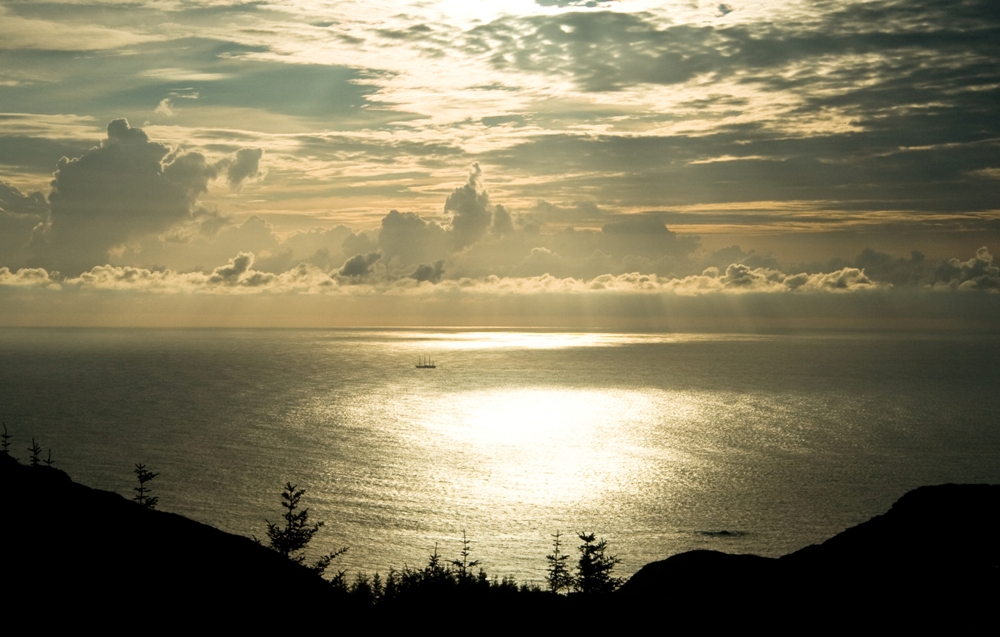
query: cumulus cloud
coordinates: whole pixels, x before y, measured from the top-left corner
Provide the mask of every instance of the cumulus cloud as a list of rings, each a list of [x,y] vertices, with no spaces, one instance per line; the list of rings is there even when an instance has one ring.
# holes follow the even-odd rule
[[[197,197],[207,189],[208,181],[215,177],[215,171],[200,153],[174,153],[165,145],[151,141],[141,129],[130,127],[125,119],[117,119],[108,124],[106,140],[77,159],[60,159],[51,187],[51,226],[46,261],[68,271],[79,271],[98,263],[106,263],[109,250],[141,235],[162,232],[189,218]]]
[[[231,188],[236,189],[240,188],[246,181],[262,177],[263,173],[260,168],[260,161],[263,155],[263,149],[257,148],[244,148],[239,150],[232,156],[222,160],[216,165],[225,172],[227,181]]]
[[[420,264],[410,276],[417,281],[425,281],[433,283],[439,283],[444,273],[444,260],[439,260],[432,265],[424,264]]]
[[[504,205],[492,203],[483,182],[482,166],[474,163],[465,182],[448,196],[444,209],[452,214],[451,223],[443,225],[415,214],[394,210],[384,217],[379,231],[378,246],[388,261],[402,266],[432,263],[444,258],[452,277],[511,276],[531,276],[546,273],[562,276],[595,276],[602,273],[619,274],[636,270],[662,274],[697,271],[686,262],[697,248],[699,239],[695,235],[679,236],[667,228],[661,213],[621,215],[601,208],[592,202],[574,202],[565,208],[540,199],[528,212],[511,212]],[[567,211],[575,212],[578,219],[599,219],[605,222],[601,231],[567,228],[554,233],[542,233],[540,225],[546,214],[560,216]],[[365,250],[357,249],[353,254],[363,254]]]
[[[0,180],[0,254],[8,266],[25,264],[30,256],[30,246],[33,230],[48,221],[49,207],[44,197],[40,192],[25,193],[5,181]]]
[[[4,180],[0,180],[0,213],[9,214],[40,215],[45,215],[48,211],[48,205],[43,195],[39,192],[25,193]]]
[[[452,192],[445,201],[444,209],[445,213],[452,213],[451,225],[456,246],[462,248],[473,243],[483,236],[491,225],[492,215],[489,205],[489,197],[482,180],[482,171],[479,163],[474,163],[471,168],[466,183]]]
[[[372,266],[382,258],[382,253],[378,252],[371,252],[367,254],[359,254],[352,257],[345,262],[339,271],[340,275],[346,277],[363,277],[369,274]]]
[[[951,259],[940,264],[934,273],[935,280],[934,287],[939,288],[966,290],[986,290],[992,292],[1000,291],[1000,267],[993,265],[993,258],[986,247],[980,247],[973,258],[966,261]]]
[[[199,152],[185,152],[151,140],[142,129],[131,127],[124,118],[108,123],[106,139],[77,158],[59,160],[48,198],[51,210],[48,227],[35,233],[46,241],[36,242],[37,264],[75,273],[108,261],[110,251],[122,252],[145,237],[167,233],[175,240],[184,240],[183,226],[192,225],[200,231],[215,232],[227,223],[216,214],[197,207],[197,199],[208,190],[209,183],[224,171],[231,185],[237,186],[259,174],[260,149],[243,149],[213,164]]]
[[[631,215],[604,225],[601,234],[601,249],[611,255],[636,255],[650,257],[673,256],[691,253],[698,247],[698,239],[695,235],[679,238],[676,233],[669,230],[659,215]]]
[[[341,249],[345,255],[352,254],[363,254],[376,251],[377,246],[377,242],[371,238],[367,232],[362,231],[357,233],[351,232],[346,235],[341,243]]]
[[[511,273],[517,276],[536,276],[543,275],[568,276],[571,268],[567,260],[549,248],[543,247],[535,247]]]
[[[7,267],[2,267],[0,270],[0,286],[25,287],[46,287],[54,289],[59,289],[59,272],[49,272],[41,268],[22,268],[13,272]]]
[[[408,212],[402,213],[393,209],[382,220],[378,240],[379,247],[387,257],[398,257],[404,263],[420,263],[434,260],[450,251],[446,230],[435,222],[425,220],[413,213]]]
[[[501,205],[494,206],[492,224],[490,229],[492,234],[496,236],[502,236],[510,233],[514,231],[514,227],[512,215]]]

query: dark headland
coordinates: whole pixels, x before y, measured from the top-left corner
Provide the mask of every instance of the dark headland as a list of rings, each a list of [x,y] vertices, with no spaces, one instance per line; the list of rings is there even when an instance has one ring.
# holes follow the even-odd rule
[[[425,592],[387,607],[365,608],[309,571],[250,539],[227,533],[176,514],[144,508],[119,495],[76,484],[64,472],[46,466],[28,467],[0,453],[1,605],[8,622],[22,616],[38,628],[55,624],[155,627],[164,622],[197,621],[219,626],[324,626],[337,627],[430,626],[448,633],[478,628],[505,630],[631,626],[663,633],[678,628],[708,630],[754,626],[823,632],[824,628],[972,626],[984,621],[995,626],[1000,599],[1000,546],[996,530],[1000,512],[1000,485],[946,485],[922,487],[905,494],[885,513],[822,542],[779,558],[693,550],[644,566],[614,594],[595,596],[508,591],[479,596],[453,591]]]

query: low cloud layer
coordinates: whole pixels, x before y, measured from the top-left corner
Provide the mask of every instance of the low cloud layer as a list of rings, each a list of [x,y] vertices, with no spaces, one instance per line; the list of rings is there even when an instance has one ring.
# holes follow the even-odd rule
[[[891,284],[873,281],[861,269],[849,267],[826,273],[788,273],[765,267],[751,268],[743,264],[731,264],[722,271],[713,267],[697,275],[682,277],[662,277],[637,272],[619,275],[603,275],[589,279],[545,275],[529,277],[497,277],[442,279],[443,261],[430,266],[423,264],[408,277],[368,277],[373,274],[372,266],[382,258],[380,253],[357,255],[347,260],[339,270],[332,272],[304,263],[279,274],[254,269],[255,256],[251,253],[242,252],[208,272],[180,272],[108,265],[98,266],[77,276],[64,277],[41,268],[0,269],[0,285],[11,286],[92,290],[126,290],[161,293],[244,293],[248,292],[369,294],[374,293],[440,294],[447,293],[520,294],[588,294],[611,293],[658,294],[685,296],[720,294],[781,294],[842,293],[894,289]],[[992,265],[992,256],[984,248],[968,261],[950,260],[934,270],[933,279],[921,287],[927,291],[1000,292],[1000,268]]]

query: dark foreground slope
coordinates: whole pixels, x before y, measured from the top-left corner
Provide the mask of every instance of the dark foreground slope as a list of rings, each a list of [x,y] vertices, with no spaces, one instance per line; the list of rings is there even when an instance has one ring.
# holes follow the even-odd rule
[[[813,545],[779,558],[726,554],[713,551],[690,551],[643,567],[616,593],[634,609],[669,603],[684,617],[700,616],[731,623],[735,617],[765,617],[792,622],[807,619],[844,626],[879,624],[919,627],[928,622],[973,624],[978,620],[994,622],[1000,598],[1000,543],[996,532],[1000,514],[1000,485],[945,485],[921,487],[905,494],[887,513],[845,531],[819,545]]]
[[[97,490],[72,482],[65,472],[46,467],[27,467],[0,453],[0,519],[2,523],[2,580],[4,593],[0,601],[9,611],[33,608],[42,623],[76,618],[87,623],[127,616],[142,616],[153,626],[166,618],[219,616],[273,624],[287,620],[289,604],[318,608],[330,605],[332,594],[330,587],[316,575],[247,538],[233,535],[176,514],[146,509],[114,493]]]
[[[834,626],[842,629],[865,626],[902,627],[994,621],[1000,557],[995,525],[1000,513],[1000,485],[948,485],[920,488],[905,495],[885,514],[850,529],[825,542],[777,559],[703,551],[686,552],[642,568],[614,595],[591,597],[475,587],[424,586],[374,607],[333,588],[312,573],[246,538],[229,534],[178,515],[145,509],[121,496],[73,483],[64,472],[44,467],[30,468],[0,454],[0,607],[5,615],[32,617],[39,627],[56,623],[155,626],[190,621],[218,626],[267,627],[436,627],[437,632],[463,632],[476,627],[500,631],[531,629],[595,631],[633,626],[644,630],[736,628],[752,625],[799,630]]]

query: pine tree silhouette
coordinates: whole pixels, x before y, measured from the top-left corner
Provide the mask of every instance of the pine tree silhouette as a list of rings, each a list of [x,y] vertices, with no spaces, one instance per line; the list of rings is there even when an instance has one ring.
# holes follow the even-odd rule
[[[346,552],[348,548],[344,547],[321,557],[313,566],[306,565],[304,551],[314,535],[324,523],[322,521],[309,524],[309,508],[298,510],[301,497],[305,494],[305,490],[287,482],[283,491],[281,505],[286,510],[282,516],[285,521],[283,526],[266,520],[269,547],[297,564],[303,565],[320,575],[325,572],[332,560]],[[339,580],[343,578],[344,573],[342,571],[335,579]]]
[[[146,485],[159,474],[148,471],[144,464],[137,463],[134,470],[140,486],[135,487],[136,494],[133,498],[139,505],[149,509],[155,509],[158,502],[158,498],[147,495],[151,489]]]
[[[8,433],[5,423],[3,423],[3,432],[0,436],[0,440],[3,440],[0,443],[0,451],[6,455],[10,456],[9,449],[10,445],[10,441],[13,436]]]
[[[556,532],[553,536],[553,553],[545,556],[549,564],[547,570],[546,581],[551,592],[555,593],[559,593],[563,591],[569,591],[573,585],[573,577],[569,570],[568,563],[569,555],[561,552],[561,532]]]
[[[577,576],[575,582],[576,590],[585,594],[596,594],[613,592],[621,585],[622,579],[611,577],[611,571],[621,560],[614,556],[606,555],[607,541],[603,539],[598,541],[594,533],[577,533],[582,543],[579,547],[580,554]]]
[[[30,466],[34,467],[38,467],[40,464],[40,459],[39,455],[42,449],[37,443],[33,437],[32,440],[32,446],[28,449],[31,453]]]

